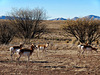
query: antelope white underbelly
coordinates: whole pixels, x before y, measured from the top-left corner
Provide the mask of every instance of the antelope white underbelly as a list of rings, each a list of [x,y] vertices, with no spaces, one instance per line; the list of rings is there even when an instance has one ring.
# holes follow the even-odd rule
[[[44,49],[44,47],[40,47],[40,49]]]
[[[90,51],[92,49],[90,48],[86,48],[87,51]]]
[[[81,46],[81,50],[83,50],[84,46]]]
[[[24,52],[23,55],[28,55],[26,56],[30,55],[30,52]]]
[[[20,50],[19,48],[18,50],[17,48],[16,53],[19,54]]]
[[[19,52],[20,49],[15,49],[16,54],[18,52]]]
[[[20,50],[19,49],[15,49],[12,47],[10,47],[10,51],[16,53]]]
[[[81,49],[81,45],[76,46],[79,48],[77,49]]]
[[[11,46],[9,50],[11,51],[14,51],[14,48],[12,47]]]

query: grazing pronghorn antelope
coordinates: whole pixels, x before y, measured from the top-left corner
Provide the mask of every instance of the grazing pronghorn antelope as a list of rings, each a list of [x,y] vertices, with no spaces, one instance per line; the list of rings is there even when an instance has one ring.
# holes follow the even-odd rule
[[[13,46],[9,48],[9,49],[11,53],[11,60],[13,55],[13,54],[17,52],[17,50],[22,49],[22,48],[24,44],[20,44],[19,46]]]
[[[92,50],[96,51],[98,54],[97,48],[93,48],[92,46],[87,46],[83,45],[85,46],[81,46],[82,51],[83,49],[82,55],[84,52],[85,51],[91,51],[92,53]]]
[[[90,46],[87,42],[85,45],[80,45],[76,46],[79,47],[77,48],[83,50],[82,54],[83,52],[84,54],[85,49],[87,51],[92,51],[92,48],[94,47]],[[79,54],[81,51],[79,50]],[[91,49],[90,50],[90,48],[91,48]]]
[[[28,58],[28,62],[29,60],[29,59],[33,52],[36,46],[32,44],[31,47],[31,49],[23,48],[25,49],[19,49],[17,52],[18,56],[19,55],[18,60],[19,62],[19,60],[22,55],[26,55]]]

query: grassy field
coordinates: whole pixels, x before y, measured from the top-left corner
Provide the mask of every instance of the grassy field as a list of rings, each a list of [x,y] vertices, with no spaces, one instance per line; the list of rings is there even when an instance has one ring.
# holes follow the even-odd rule
[[[77,44],[72,44],[74,38],[70,36],[66,35],[65,34],[62,30],[61,32],[60,26],[66,22],[64,21],[48,21],[46,22],[47,26],[49,32],[50,30],[50,32],[43,35],[42,36],[40,39],[31,39],[30,43],[23,46],[26,48],[30,48],[32,42],[37,44],[41,43],[42,44],[49,42],[50,42],[50,44],[46,50],[46,51],[44,54],[41,50],[39,53],[39,59],[37,56],[37,50],[35,49],[31,57],[29,62],[27,62],[27,58],[26,56],[22,56],[19,63],[16,59],[17,55],[18,54],[14,54],[13,58],[13,62],[11,59],[10,55],[10,51],[8,51],[9,47],[13,45],[18,45],[22,40],[16,38],[8,45],[0,45],[0,75],[100,75],[100,48],[98,45],[98,53],[97,53],[93,51],[93,53],[89,52],[86,52],[82,55],[79,51],[77,47]],[[66,42],[66,40],[69,40],[69,43]]]

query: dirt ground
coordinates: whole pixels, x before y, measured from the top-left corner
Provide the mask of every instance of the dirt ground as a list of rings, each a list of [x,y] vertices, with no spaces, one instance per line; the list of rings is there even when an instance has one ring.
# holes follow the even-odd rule
[[[16,59],[17,55],[15,53],[13,57],[13,62],[11,59],[10,55],[10,51],[8,51],[8,50],[10,46],[11,45],[1,45],[0,48],[0,75],[100,75],[100,52],[98,49],[98,53],[97,53],[93,51],[93,53],[89,52],[85,52],[83,55],[80,53],[77,52],[79,51],[76,45],[71,46],[66,44],[64,48],[60,49],[56,48],[57,49],[53,49],[47,48],[45,53],[44,54],[41,50],[39,53],[39,59],[37,56],[37,50],[35,49],[31,57],[30,56],[30,60],[31,61],[27,62],[27,58],[26,56],[22,56],[19,63]]]

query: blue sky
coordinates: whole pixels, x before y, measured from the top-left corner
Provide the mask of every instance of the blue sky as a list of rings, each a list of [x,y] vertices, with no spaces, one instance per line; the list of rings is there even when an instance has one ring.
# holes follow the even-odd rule
[[[42,8],[43,8],[47,11],[47,15],[51,18],[63,17],[66,18],[81,17],[89,15],[95,15],[100,16],[100,0],[0,0],[0,16],[5,15],[9,12],[10,12],[12,8],[28,8],[33,9],[37,7]]]

